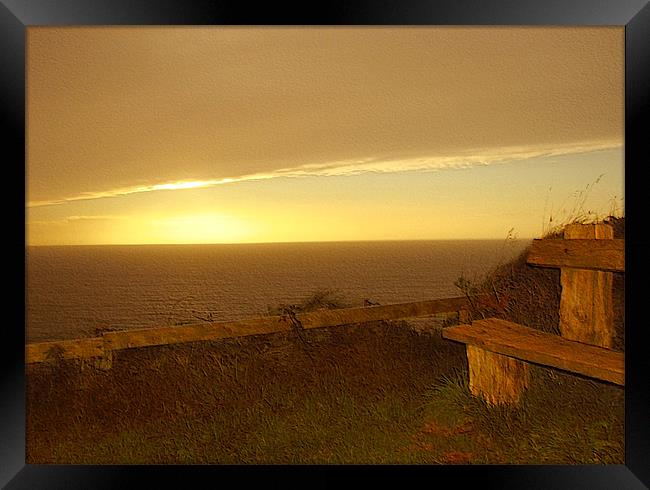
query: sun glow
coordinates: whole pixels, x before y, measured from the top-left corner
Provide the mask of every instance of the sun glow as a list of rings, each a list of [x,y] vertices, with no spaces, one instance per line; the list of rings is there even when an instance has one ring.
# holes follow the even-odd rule
[[[250,234],[250,226],[238,219],[228,215],[218,214],[202,214],[198,215],[187,215],[167,217],[151,221],[151,232],[156,238],[156,243],[227,243],[244,241]]]
[[[182,244],[192,243],[196,244],[205,243],[236,243],[248,241],[253,231],[252,224],[229,215],[216,213],[206,213],[204,214],[194,214],[157,217],[139,217],[128,221],[115,228],[111,242],[116,243]]]

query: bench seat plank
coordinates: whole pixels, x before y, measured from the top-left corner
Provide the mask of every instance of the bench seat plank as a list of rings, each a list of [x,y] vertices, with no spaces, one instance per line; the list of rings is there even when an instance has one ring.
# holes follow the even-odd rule
[[[474,322],[470,325],[461,325],[444,328],[442,334],[444,338],[479,347],[489,351],[526,361],[553,367],[624,386],[624,353],[582,343],[568,340],[556,335],[547,333],[504,320],[494,318]]]

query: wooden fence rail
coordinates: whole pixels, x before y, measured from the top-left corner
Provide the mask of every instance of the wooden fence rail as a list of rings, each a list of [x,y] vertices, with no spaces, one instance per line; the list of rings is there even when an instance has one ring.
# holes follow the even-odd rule
[[[98,358],[103,360],[102,365],[110,367],[113,351],[125,349],[190,342],[215,340],[219,339],[289,331],[294,328],[309,329],[379,321],[431,316],[437,314],[458,312],[470,308],[469,300],[465,296],[424,301],[333,310],[325,309],[293,315],[271,316],[237,321],[208,323],[106,332],[100,337],[50,342],[30,343],[26,345],[26,363],[40,363],[53,358],[74,359]]]

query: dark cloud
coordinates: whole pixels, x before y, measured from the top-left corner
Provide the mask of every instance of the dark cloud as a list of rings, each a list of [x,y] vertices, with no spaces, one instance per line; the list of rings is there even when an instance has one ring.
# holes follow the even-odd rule
[[[178,181],[211,181],[260,175],[276,175],[281,168],[313,173],[336,162],[374,161],[393,162],[459,157],[473,149],[543,146],[547,147],[615,141],[623,144],[623,28],[317,28],[78,28],[28,28],[28,200],[49,201],[148,187]]]

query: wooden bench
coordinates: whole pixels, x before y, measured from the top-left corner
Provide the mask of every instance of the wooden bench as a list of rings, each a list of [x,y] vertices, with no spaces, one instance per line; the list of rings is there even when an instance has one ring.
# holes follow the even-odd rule
[[[624,272],[624,240],[613,239],[613,229],[607,224],[592,225],[569,225],[565,230],[563,239],[534,240],[526,261],[529,265],[561,268],[560,335],[554,335],[501,319],[493,318],[443,329],[443,338],[466,344],[469,372],[470,391],[493,405],[518,403],[530,380],[529,363],[544,365],[624,386],[624,354],[611,349],[614,336],[613,294],[613,272]]]

